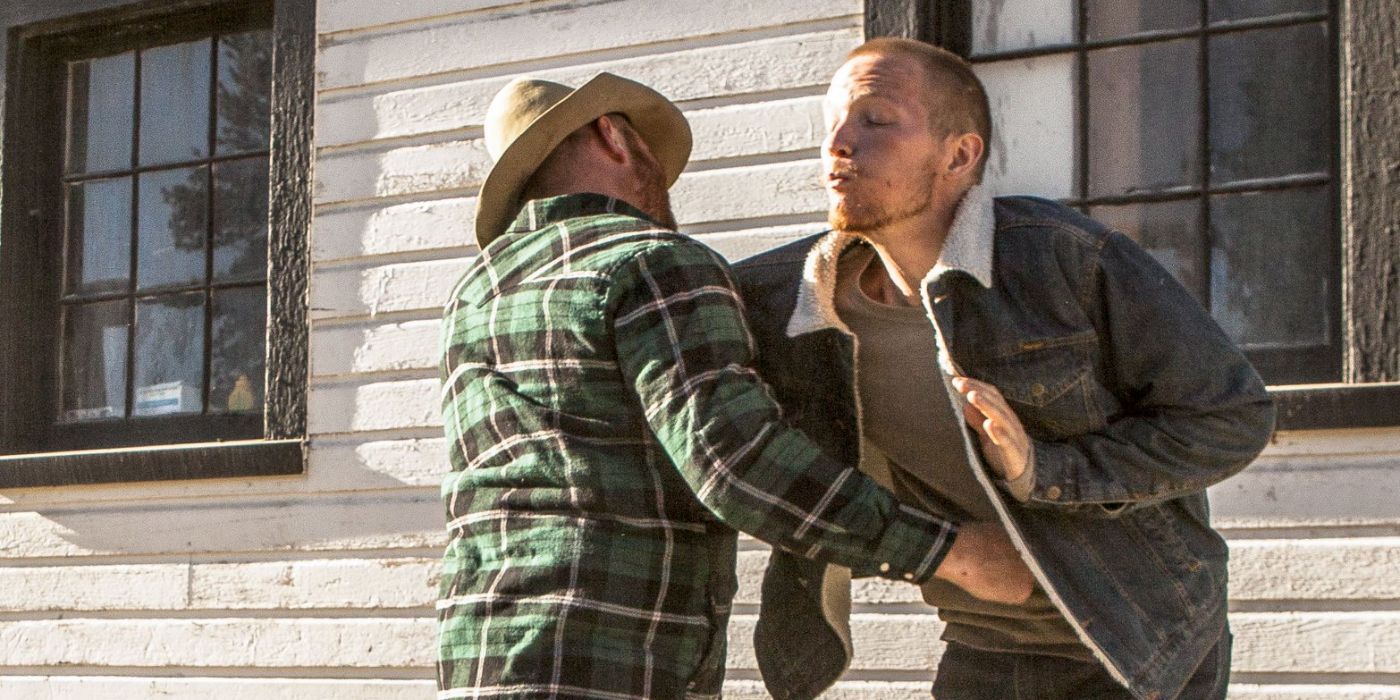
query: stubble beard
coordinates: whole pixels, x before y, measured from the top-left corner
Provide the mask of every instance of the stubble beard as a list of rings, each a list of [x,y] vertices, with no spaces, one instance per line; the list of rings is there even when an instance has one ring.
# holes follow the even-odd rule
[[[671,230],[676,230],[678,225],[672,209],[664,176],[659,171],[655,177],[648,179],[639,194],[638,208],[664,227]]]
[[[887,227],[925,213],[932,208],[937,177],[935,165],[931,161],[920,171],[911,177],[917,178],[916,187],[909,189],[909,194],[893,197],[886,201],[872,202],[853,201],[850,195],[832,202],[828,210],[828,224],[837,231],[867,236],[878,233]]]
[[[626,138],[636,170],[638,186],[635,205],[639,209],[667,229],[676,230],[678,225],[672,209],[665,174],[659,164],[637,134],[629,131]]]

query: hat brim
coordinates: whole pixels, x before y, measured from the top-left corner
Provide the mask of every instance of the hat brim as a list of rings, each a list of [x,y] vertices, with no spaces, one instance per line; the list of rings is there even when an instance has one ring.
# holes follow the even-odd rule
[[[518,212],[521,191],[528,180],[554,149],[570,134],[601,116],[611,113],[623,113],[647,145],[665,174],[667,188],[674,183],[687,163],[692,147],[692,137],[688,123],[677,107],[659,93],[639,83],[607,73],[600,73],[539,116],[503,151],[483,182],[477,202],[475,228],[478,245],[483,248],[504,232]]]

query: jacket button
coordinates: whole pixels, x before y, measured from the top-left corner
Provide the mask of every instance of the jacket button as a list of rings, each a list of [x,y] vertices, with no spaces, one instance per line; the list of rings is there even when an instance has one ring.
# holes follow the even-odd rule
[[[1030,393],[1035,397],[1040,397],[1044,395],[1046,391],[1046,389],[1044,385],[1040,383],[1034,383],[1030,389]]]
[[[1060,487],[1052,485],[1046,489],[1045,496],[1051,500],[1056,500],[1060,498],[1062,494],[1062,490]]]
[[[879,571],[882,573],[888,573],[890,570],[890,565],[888,562],[884,562],[879,565]]]

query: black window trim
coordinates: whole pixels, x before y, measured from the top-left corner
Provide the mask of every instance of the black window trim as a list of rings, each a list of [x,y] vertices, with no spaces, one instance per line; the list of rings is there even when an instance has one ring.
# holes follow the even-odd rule
[[[148,0],[111,9],[88,12],[11,28],[8,37],[3,171],[0,180],[4,185],[0,222],[0,365],[0,409],[0,488],[184,479],[303,474],[306,462],[306,410],[308,383],[308,285],[315,44],[315,0],[272,0],[273,62],[268,252],[266,383],[261,438],[174,445],[154,434],[160,443],[141,447],[52,452],[22,452],[26,437],[45,427],[31,408],[33,393],[52,386],[52,352],[34,352],[33,347],[53,347],[56,325],[37,298],[44,266],[34,264],[50,245],[32,232],[54,230],[33,220],[52,214],[34,205],[44,194],[34,176],[36,159],[50,157],[31,136],[41,114],[57,114],[46,72],[48,43],[93,27],[138,27],[172,14],[219,10],[223,0]]]
[[[1278,403],[1278,430],[1307,430],[1400,427],[1400,301],[1400,245],[1395,222],[1400,221],[1400,199],[1392,164],[1400,160],[1400,139],[1395,128],[1400,122],[1400,103],[1387,99],[1400,72],[1392,62],[1400,40],[1391,27],[1389,0],[1329,0],[1338,27],[1341,143],[1337,181],[1340,187],[1343,367],[1341,383],[1270,386],[1270,393]],[[970,43],[970,4],[957,0],[865,0],[865,37],[892,36],[927,40],[966,56]],[[1064,50],[1062,46],[1027,50],[1027,55]],[[1166,32],[1149,35],[1144,40],[1168,37]],[[1278,21],[1293,21],[1292,14]],[[1271,19],[1257,23],[1269,27]]]

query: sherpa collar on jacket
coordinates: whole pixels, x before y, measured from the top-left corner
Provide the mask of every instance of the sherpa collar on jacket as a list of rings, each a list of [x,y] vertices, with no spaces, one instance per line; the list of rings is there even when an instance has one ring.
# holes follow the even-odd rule
[[[968,191],[959,205],[938,261],[921,282],[921,290],[944,275],[955,270],[969,274],[985,287],[991,287],[993,280],[992,262],[995,225],[992,195],[979,184]],[[813,246],[806,259],[794,310],[787,327],[787,336],[792,337],[828,328],[847,329],[837,316],[834,300],[837,276],[837,265],[841,254],[860,239],[856,234],[831,230]]]

